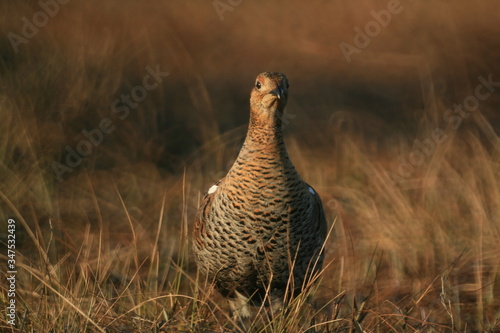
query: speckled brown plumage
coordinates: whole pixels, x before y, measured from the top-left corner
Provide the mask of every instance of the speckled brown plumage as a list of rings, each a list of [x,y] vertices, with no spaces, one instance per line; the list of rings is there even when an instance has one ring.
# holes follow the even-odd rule
[[[196,261],[200,269],[223,295],[231,300],[242,299],[243,303],[232,308],[243,307],[247,300],[254,305],[260,305],[270,285],[271,299],[282,299],[287,291],[299,291],[310,276],[322,266],[323,256],[321,251],[326,235],[326,223],[320,198],[312,188],[302,180],[289,158],[283,138],[281,119],[288,96],[288,81],[284,74],[267,72],[259,75],[251,92],[250,104],[251,108],[249,128],[246,139],[238,157],[226,176],[210,189],[200,205],[194,224],[194,250]],[[290,270],[293,274],[290,280]]]

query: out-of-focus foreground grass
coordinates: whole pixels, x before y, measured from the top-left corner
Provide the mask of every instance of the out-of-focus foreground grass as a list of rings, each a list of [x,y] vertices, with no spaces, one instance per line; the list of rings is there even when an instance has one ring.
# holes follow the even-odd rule
[[[328,264],[313,296],[287,317],[255,329],[267,332],[304,331],[313,326],[317,332],[459,331],[464,332],[500,330],[500,192],[499,127],[500,85],[484,86],[484,80],[500,81],[499,5],[495,2],[401,1],[397,12],[347,62],[338,45],[343,42],[355,45],[355,26],[364,30],[374,19],[373,13],[389,8],[386,1],[360,1],[263,3],[244,1],[219,17],[212,2],[166,3],[126,1],[69,1],[15,51],[7,37],[10,32],[22,36],[23,22],[42,10],[38,2],[3,2],[0,47],[0,269],[6,272],[7,219],[16,219],[16,275],[17,326],[8,325],[5,305],[0,311],[0,330],[18,332],[128,332],[173,331],[218,332],[231,325],[224,302],[197,273],[190,256],[190,227],[202,193],[225,174],[237,155],[246,131],[249,90],[257,74],[266,70],[284,72],[291,82],[290,99],[285,121],[289,154],[303,178],[320,192],[333,233],[327,245]],[[158,69],[169,74],[148,90],[139,88],[150,71]],[[2,273],[1,304],[7,305],[7,283]],[[104,118],[110,133],[95,134]],[[86,153],[83,159],[68,156],[70,149]],[[473,106],[478,89],[484,98]],[[93,133],[93,144],[82,131]],[[126,102],[127,94],[138,98]]]

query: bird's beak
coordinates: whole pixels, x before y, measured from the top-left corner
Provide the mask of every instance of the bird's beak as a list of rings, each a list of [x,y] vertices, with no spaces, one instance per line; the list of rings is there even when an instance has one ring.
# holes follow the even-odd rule
[[[282,99],[284,98],[284,90],[278,85],[275,89],[269,92],[269,94],[273,94],[273,95],[277,96],[277,98],[281,100]]]

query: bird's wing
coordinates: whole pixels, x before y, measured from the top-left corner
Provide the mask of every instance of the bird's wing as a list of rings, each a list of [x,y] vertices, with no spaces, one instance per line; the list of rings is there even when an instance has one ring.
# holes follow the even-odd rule
[[[206,228],[207,218],[211,211],[212,203],[219,185],[223,180],[224,178],[214,184],[208,191],[203,198],[195,218],[193,232],[195,241],[200,247],[204,246],[203,238],[207,237],[206,232]]]
[[[311,222],[314,226],[318,236],[321,238],[322,242],[326,239],[327,233],[327,224],[325,215],[321,199],[317,193],[310,185],[306,183],[308,187],[309,191],[313,197],[312,217]]]

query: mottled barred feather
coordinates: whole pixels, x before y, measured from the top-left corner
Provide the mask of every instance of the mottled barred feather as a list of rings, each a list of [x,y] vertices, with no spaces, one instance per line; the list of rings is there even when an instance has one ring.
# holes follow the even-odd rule
[[[322,248],[326,236],[327,228],[320,197],[308,184],[303,181],[291,162],[284,143],[281,120],[288,95],[288,81],[284,74],[266,72],[258,76],[250,98],[251,111],[249,128],[245,142],[236,160],[226,176],[209,189],[199,208],[194,225],[194,254],[200,270],[207,275],[221,294],[233,301],[232,307],[243,316],[247,315],[246,300],[255,305],[261,304],[270,285],[271,299],[283,299],[290,281],[294,287],[290,291],[300,291],[310,276],[321,268],[323,259]],[[290,271],[294,272],[290,280]]]

